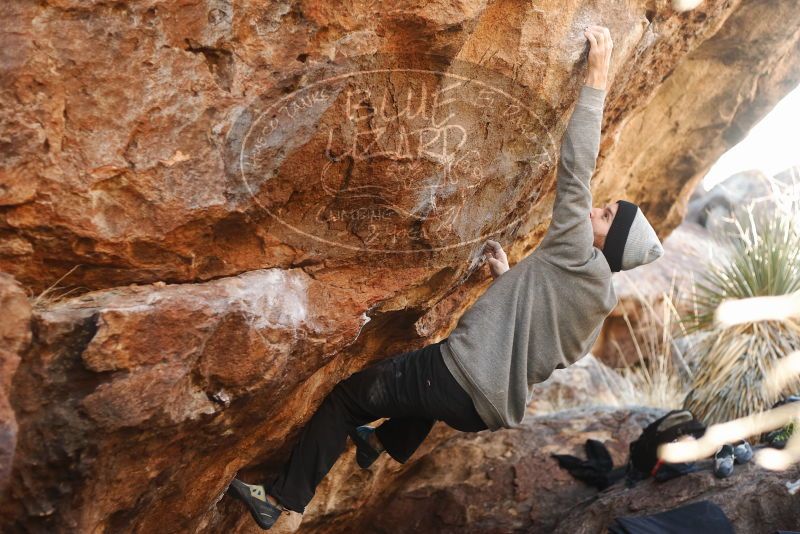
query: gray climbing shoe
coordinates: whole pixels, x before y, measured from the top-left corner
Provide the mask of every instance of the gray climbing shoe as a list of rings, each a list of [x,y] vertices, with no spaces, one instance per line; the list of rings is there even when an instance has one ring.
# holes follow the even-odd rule
[[[753,450],[749,443],[745,440],[740,440],[733,444],[733,448],[734,460],[736,464],[743,464],[749,462],[753,455]]]
[[[369,436],[375,432],[375,428],[365,425],[357,427],[355,433],[351,436],[356,445],[356,461],[361,468],[366,469],[370,467],[379,456],[382,451],[376,450],[369,442]]]
[[[714,474],[719,478],[727,478],[733,473],[734,461],[734,448],[729,444],[725,444],[717,451],[714,457]]]
[[[259,527],[265,530],[269,529],[278,519],[282,512],[281,507],[274,506],[267,500],[265,490],[262,485],[251,485],[234,478],[228,488],[226,493],[242,502],[248,509]]]

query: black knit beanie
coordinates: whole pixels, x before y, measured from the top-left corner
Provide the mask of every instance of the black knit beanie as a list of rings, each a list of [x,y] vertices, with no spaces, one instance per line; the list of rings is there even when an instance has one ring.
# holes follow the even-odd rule
[[[632,225],[638,209],[636,204],[623,200],[618,200],[618,209],[610,227],[602,251],[607,260],[612,272],[617,272],[622,270],[622,259],[625,246]]]

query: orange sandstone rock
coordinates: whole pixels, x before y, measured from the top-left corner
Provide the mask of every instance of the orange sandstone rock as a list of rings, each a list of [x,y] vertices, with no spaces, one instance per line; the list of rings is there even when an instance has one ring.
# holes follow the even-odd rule
[[[12,277],[0,272],[0,491],[4,490],[7,485],[13,462],[18,430],[15,415],[10,400],[12,389],[12,381],[20,361],[20,355],[24,352],[31,340],[31,331],[30,327],[31,309],[28,299],[24,292]]]

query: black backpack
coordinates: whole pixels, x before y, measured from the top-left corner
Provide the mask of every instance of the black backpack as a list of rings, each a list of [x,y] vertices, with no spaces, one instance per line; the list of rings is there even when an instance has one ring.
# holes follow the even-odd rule
[[[629,459],[627,473],[629,482],[643,479],[655,474],[656,469],[662,465],[658,460],[657,451],[660,445],[671,442],[683,436],[690,435],[698,439],[704,434],[706,429],[705,425],[694,417],[689,410],[673,410],[649,424],[642,432],[638,439],[629,444]]]

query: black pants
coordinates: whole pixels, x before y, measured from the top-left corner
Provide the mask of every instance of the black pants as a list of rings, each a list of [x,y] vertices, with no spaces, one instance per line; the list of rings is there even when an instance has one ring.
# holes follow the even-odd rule
[[[287,463],[280,474],[266,485],[267,492],[289,509],[302,513],[313,497],[316,487],[328,472],[345,448],[348,435],[353,434],[356,427],[385,417],[389,418],[377,428],[376,435],[388,454],[398,462],[405,463],[429,433],[435,421],[440,420],[459,431],[476,432],[488,428],[476,411],[470,397],[454,379],[442,360],[439,342],[380,361],[352,375],[335,386],[303,429]]]

